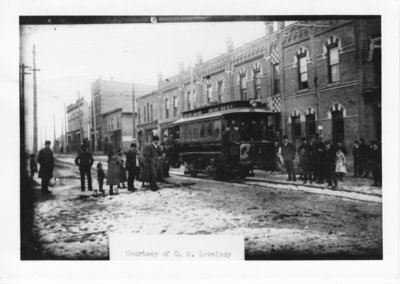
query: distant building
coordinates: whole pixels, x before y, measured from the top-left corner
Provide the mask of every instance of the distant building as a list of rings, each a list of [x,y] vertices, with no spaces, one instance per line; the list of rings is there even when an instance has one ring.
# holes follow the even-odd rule
[[[89,135],[89,130],[90,130],[88,126],[90,122],[89,119],[89,113],[90,113],[88,104],[83,97],[74,103],[67,106],[67,122],[68,120],[67,128],[67,139],[66,152],[76,152],[79,148],[84,139],[88,139]]]
[[[108,112],[117,108],[123,108],[123,112],[132,112],[133,83],[129,83],[114,81],[112,77],[109,81],[100,78],[92,83],[91,90],[92,125],[93,129],[92,139],[95,151],[104,151],[104,147],[102,144],[104,140],[102,132],[103,120],[103,114]],[[144,94],[156,89],[158,87],[154,86],[134,83],[134,91],[135,97],[139,97]],[[131,142],[133,138],[133,128],[131,134]]]
[[[124,151],[128,150],[132,141],[133,124],[132,113],[131,111],[126,111],[122,108],[116,108],[112,110],[101,114],[102,116],[102,138],[103,152],[107,154],[112,151],[116,153],[116,150],[120,148]]]
[[[158,121],[160,114],[159,109],[159,105],[158,92],[151,92],[140,97],[136,99],[137,105],[137,134],[136,138],[138,149],[142,151],[144,144],[151,142],[154,135],[158,133]]]

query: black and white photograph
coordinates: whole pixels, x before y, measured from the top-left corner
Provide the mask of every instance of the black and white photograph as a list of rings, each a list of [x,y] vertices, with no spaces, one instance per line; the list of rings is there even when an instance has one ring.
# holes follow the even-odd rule
[[[24,166],[32,187],[22,188],[22,194],[29,190],[33,201],[31,219],[24,220],[21,257],[29,259],[65,259],[74,260],[109,259],[109,233],[177,235],[244,235],[245,260],[303,259],[382,259],[381,24],[380,16],[350,17],[307,17],[270,20],[266,17],[155,17],[21,17],[21,88],[25,118]]]
[[[236,268],[241,265],[284,269],[284,265],[315,268],[315,277],[324,277],[321,267],[332,264],[347,268],[338,273],[351,274],[351,266],[356,262],[368,270],[377,265],[379,277],[394,270],[391,264],[398,261],[398,244],[388,247],[398,230],[397,208],[392,208],[399,193],[395,183],[398,161],[390,165],[390,159],[398,159],[398,113],[388,113],[386,106],[394,95],[387,86],[388,77],[398,73],[399,61],[389,71],[387,55],[394,53],[386,46],[394,40],[388,31],[386,13],[333,13],[326,8],[326,13],[274,13],[262,9],[256,13],[165,13],[133,13],[131,9],[122,14],[108,13],[62,13],[46,12],[19,13],[15,19],[18,42],[18,77],[17,112],[9,121],[12,126],[20,152],[5,164],[18,170],[19,183],[12,182],[16,175],[2,178],[13,184],[3,194],[6,204],[8,190],[15,192],[18,215],[15,258],[17,263],[38,268],[41,263],[67,267],[99,264],[99,276],[107,266],[158,265],[162,263],[175,267],[196,265],[232,267],[232,275],[249,274]],[[61,269],[60,279],[69,279],[68,270]],[[125,279],[126,275],[117,274],[115,279]],[[58,274],[51,268],[48,277]]]

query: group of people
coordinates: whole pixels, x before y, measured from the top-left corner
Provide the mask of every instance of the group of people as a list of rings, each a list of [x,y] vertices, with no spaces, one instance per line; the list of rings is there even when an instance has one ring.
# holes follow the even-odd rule
[[[348,153],[345,147],[339,142],[335,144],[330,140],[324,141],[318,134],[312,144],[307,143],[306,138],[302,138],[302,144],[296,149],[293,144],[289,142],[288,137],[285,135],[281,146],[276,144],[277,169],[282,168],[282,163],[286,169],[288,176],[288,181],[296,181],[296,174],[293,166],[293,162],[297,152],[299,159],[300,180],[301,178],[304,184],[315,182],[321,184],[325,182],[334,189],[337,187],[338,179],[343,182],[343,178],[347,171],[347,161],[346,157]],[[381,152],[379,143],[375,141],[371,141],[370,147],[364,144],[364,140],[361,138],[354,142],[353,154],[354,162],[354,177],[368,177],[368,172],[367,167],[372,170],[374,181],[373,186],[381,186],[382,181],[381,172]]]

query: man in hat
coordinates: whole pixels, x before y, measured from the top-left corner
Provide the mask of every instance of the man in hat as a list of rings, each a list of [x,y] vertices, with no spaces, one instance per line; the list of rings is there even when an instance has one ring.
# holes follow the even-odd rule
[[[288,181],[296,181],[296,178],[293,167],[293,161],[295,157],[296,150],[292,143],[290,143],[289,144],[287,135],[283,135],[283,143],[281,148],[281,152],[288,175]]]
[[[128,191],[135,191],[134,182],[136,166],[136,158],[137,156],[136,143],[131,143],[130,148],[126,154],[126,168],[128,171]]]
[[[241,139],[239,132],[239,126],[234,120],[233,122],[233,130],[230,131],[229,141],[230,145],[230,149],[231,165],[233,170],[236,169],[236,168],[239,163],[240,156],[239,158],[240,148],[239,143]]]
[[[91,168],[94,162],[92,155],[88,152],[88,148],[86,143],[85,143],[81,145],[81,149],[79,150],[78,154],[75,159],[75,163],[79,168],[81,184],[81,191],[85,191],[85,176],[87,177],[88,183],[88,190],[92,192],[92,189]]]
[[[152,143],[149,145],[144,146],[143,155],[145,159],[144,163],[144,167],[147,167],[149,174],[150,186],[152,191],[156,191],[160,189],[159,188],[157,184],[157,165],[161,155],[161,150],[159,146],[158,147],[159,137],[157,136],[153,136]]]
[[[373,140],[372,144],[372,148],[370,154],[371,168],[373,176],[374,182],[373,186],[382,186],[382,154],[377,142]]]
[[[44,148],[39,151],[38,158],[38,163],[40,164],[39,177],[40,179],[41,177],[41,190],[42,194],[46,194],[51,193],[48,188],[49,180],[53,177],[54,161],[53,153],[50,148],[51,142],[46,140],[45,144],[45,148]]]

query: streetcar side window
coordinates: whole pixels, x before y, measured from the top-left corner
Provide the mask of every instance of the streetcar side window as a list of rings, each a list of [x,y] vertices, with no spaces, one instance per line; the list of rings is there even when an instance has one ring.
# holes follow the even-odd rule
[[[199,121],[199,126],[200,132],[199,130],[200,140],[204,140],[206,136],[205,123],[204,121],[200,122]]]
[[[192,124],[187,124],[186,127],[186,141],[191,142],[192,138]]]
[[[181,143],[185,142],[185,125],[180,125],[179,128],[179,139]]]
[[[196,141],[197,142],[199,138],[199,126],[198,122],[194,122],[196,123],[193,123],[192,128],[192,137],[193,141]]]
[[[212,140],[213,138],[213,126],[212,128],[213,124],[212,121],[207,121],[206,124],[207,136],[207,140]]]
[[[214,140],[218,140],[217,141],[221,139],[221,120],[219,119],[214,121]]]

